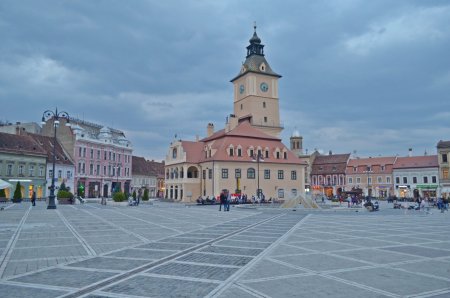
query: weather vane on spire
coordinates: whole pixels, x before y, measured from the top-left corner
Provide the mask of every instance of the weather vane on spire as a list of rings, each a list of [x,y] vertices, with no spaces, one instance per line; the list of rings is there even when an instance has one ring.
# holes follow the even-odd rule
[[[254,29],[254,30],[256,34],[256,27],[257,29],[256,22],[255,20],[254,22],[254,27],[253,25]]]

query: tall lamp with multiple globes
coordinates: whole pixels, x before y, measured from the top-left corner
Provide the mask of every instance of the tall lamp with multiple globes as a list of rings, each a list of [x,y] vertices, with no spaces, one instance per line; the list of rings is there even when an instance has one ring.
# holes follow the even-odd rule
[[[362,172],[367,174],[367,196],[370,197],[371,195],[371,193],[369,193],[370,184],[372,183],[369,183],[370,174],[374,172],[372,171],[370,166],[367,166],[365,171]]]
[[[260,201],[261,197],[262,191],[260,188],[260,180],[259,175],[260,177],[259,170],[259,166],[260,162],[264,162],[264,160],[262,154],[260,150],[258,150],[256,155],[253,155],[252,160],[253,162],[257,162],[257,197]]]
[[[48,204],[47,209],[56,209],[55,196],[55,175],[56,153],[56,144],[57,142],[56,131],[59,124],[59,119],[63,118],[67,120],[66,125],[70,127],[70,117],[68,113],[63,111],[58,112],[57,107],[55,111],[47,110],[43,112],[42,121],[43,126],[49,118],[53,118],[54,134],[53,154],[52,167],[52,179],[50,189],[49,201]]]

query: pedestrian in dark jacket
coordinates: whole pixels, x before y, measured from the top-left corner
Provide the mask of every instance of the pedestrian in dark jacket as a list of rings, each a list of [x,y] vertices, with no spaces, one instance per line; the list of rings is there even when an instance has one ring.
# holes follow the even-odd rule
[[[36,198],[36,193],[37,192],[33,191],[31,199],[32,206],[35,206]]]
[[[224,191],[223,190],[220,194],[220,203],[219,210],[220,212],[223,204],[224,210],[225,212],[226,210],[226,203],[227,197]]]

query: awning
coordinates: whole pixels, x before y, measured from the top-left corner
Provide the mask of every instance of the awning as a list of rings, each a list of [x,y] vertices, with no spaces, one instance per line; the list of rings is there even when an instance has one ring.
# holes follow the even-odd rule
[[[0,180],[0,189],[11,188],[13,187],[13,185],[1,179]]]
[[[438,187],[438,185],[436,184],[417,184],[416,187],[418,189],[437,189]]]

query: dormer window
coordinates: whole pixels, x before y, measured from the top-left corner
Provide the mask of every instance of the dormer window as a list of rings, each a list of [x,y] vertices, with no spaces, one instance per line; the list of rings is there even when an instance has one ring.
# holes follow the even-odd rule
[[[239,148],[237,150],[237,156],[240,157],[242,156],[242,150],[243,149]]]
[[[231,146],[229,149],[229,156],[234,156],[234,150]]]
[[[259,68],[261,70],[259,71],[265,72],[266,71],[266,67],[265,63],[262,63]]]

